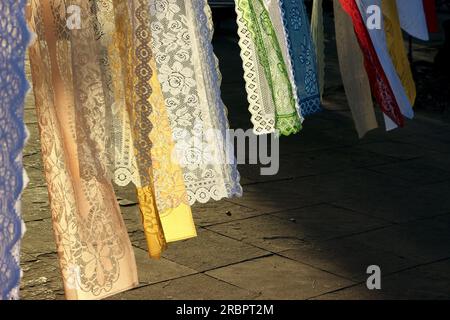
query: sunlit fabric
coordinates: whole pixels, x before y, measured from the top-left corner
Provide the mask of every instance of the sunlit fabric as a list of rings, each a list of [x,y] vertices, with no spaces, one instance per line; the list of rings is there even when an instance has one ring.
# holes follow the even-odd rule
[[[100,48],[95,36],[93,8],[94,1],[74,1],[82,10],[81,29],[75,28],[69,32],[65,19],[67,11],[64,0],[41,1],[33,0],[30,3],[30,25],[37,35],[37,40],[30,49],[30,58],[36,107],[41,136],[42,154],[49,193],[53,225],[66,296],[69,299],[100,299],[134,287],[138,284],[136,266],[133,252],[108,173],[108,143],[106,137],[107,119],[102,78],[101,64],[99,64]],[[96,157],[97,161],[89,162],[90,157]]]
[[[364,67],[364,58],[359,46],[353,27],[351,19],[342,8],[339,0],[333,0],[337,50],[342,79],[349,106],[351,110],[356,130],[357,130],[359,137],[363,137],[367,132],[378,127],[373,104],[369,80]]]
[[[236,8],[240,39],[241,53],[245,75],[246,85],[255,134],[271,133],[276,130],[284,136],[300,132],[302,120],[296,108],[296,101],[293,90],[293,85],[289,76],[288,65],[284,59],[281,47],[283,42],[279,40],[265,1],[259,0],[255,1],[241,0],[236,0]]]
[[[365,19],[363,18],[358,5],[360,1],[350,0],[340,0],[341,5],[345,12],[351,17],[354,28],[359,44],[364,56],[365,62],[364,62],[367,73],[368,74],[372,92],[379,104],[381,109],[390,121],[390,126],[404,126],[404,118],[401,112],[394,93],[393,89],[390,84],[373,42],[370,34],[366,27]],[[382,29],[377,31],[385,33]]]
[[[225,107],[220,96],[220,76],[217,71],[217,64],[211,44],[211,31],[208,27],[208,18],[205,12],[206,3],[202,1],[179,0],[167,1],[158,0],[150,2],[152,44],[161,90],[166,105],[175,144],[174,158],[182,168],[189,204],[197,202],[205,203],[211,200],[219,200],[226,197],[238,196],[242,194],[235,162],[228,160],[226,144],[226,130],[228,126]]]
[[[0,80],[1,87],[0,94],[0,300],[18,299],[21,274],[19,262],[20,241],[25,230],[21,217],[20,202],[20,196],[27,180],[22,161],[22,152],[27,135],[23,118],[24,112],[24,103],[25,95],[29,87],[25,75],[24,67],[25,61],[25,54],[29,39],[29,34],[24,17],[26,0],[1,0],[0,5]]]

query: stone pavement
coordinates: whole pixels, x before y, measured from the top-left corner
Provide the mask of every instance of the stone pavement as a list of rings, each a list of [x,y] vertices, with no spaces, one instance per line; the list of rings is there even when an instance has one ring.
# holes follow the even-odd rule
[[[240,166],[245,197],[200,205],[193,208],[199,233],[196,239],[171,244],[160,261],[149,260],[132,188],[117,190],[123,204],[122,209],[136,254],[140,280],[139,288],[117,295],[112,299],[421,299],[450,299],[450,124],[421,114],[404,129],[388,133],[380,129],[359,140],[353,127],[337,71],[336,59],[330,56],[327,74],[327,105],[334,109],[308,118],[300,135],[281,139],[280,174],[269,177],[260,176],[258,166]],[[28,229],[22,247],[23,272],[22,299],[64,299],[53,238],[46,186],[43,177],[38,135],[33,103],[31,97],[26,107],[26,118],[31,137],[25,152],[25,165],[31,181],[23,196],[23,213]],[[228,106],[232,127],[249,128],[249,118],[236,39],[223,32],[214,43],[222,64],[224,100]],[[365,286],[368,265],[380,265],[382,273],[382,291],[369,291]]]

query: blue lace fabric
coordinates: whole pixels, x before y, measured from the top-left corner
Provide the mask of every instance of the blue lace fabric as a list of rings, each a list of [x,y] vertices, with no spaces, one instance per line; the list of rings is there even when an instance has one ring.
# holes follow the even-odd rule
[[[17,299],[21,275],[19,263],[19,246],[24,229],[21,217],[19,200],[25,183],[22,161],[22,152],[27,135],[23,119],[25,94],[29,88],[24,69],[26,49],[29,41],[29,34],[24,15],[26,0],[0,0],[0,7],[0,300],[11,299]]]
[[[286,33],[289,52],[294,73],[294,78],[296,83],[301,115],[304,117],[315,113],[321,111],[320,92],[317,69],[317,63],[315,53],[315,49],[311,34],[309,21],[303,0],[280,0],[280,4]]]

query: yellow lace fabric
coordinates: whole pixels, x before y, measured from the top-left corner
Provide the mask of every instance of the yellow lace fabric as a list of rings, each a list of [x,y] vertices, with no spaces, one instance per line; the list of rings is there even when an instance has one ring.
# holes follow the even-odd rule
[[[382,0],[382,10],[384,18],[384,24],[388,49],[393,63],[406,92],[411,105],[414,105],[416,94],[416,88],[406,51],[404,43],[396,1],[388,0]]]
[[[166,246],[166,242],[170,242],[195,237],[196,232],[188,200],[181,168],[171,157],[175,146],[172,137],[172,132],[161,88],[157,75],[156,64],[150,46],[149,14],[147,1],[141,0],[134,0],[127,3],[120,1],[114,1],[116,16],[116,25],[118,29],[117,46],[121,52],[122,62],[125,67],[126,80],[125,97],[133,97],[127,101],[132,120],[132,129],[134,139],[143,143],[134,143],[134,152],[140,167],[140,178],[137,192],[144,223],[144,228],[147,238],[150,256],[158,257]],[[146,166],[142,167],[143,162]]]
[[[29,51],[36,108],[40,130],[43,159],[50,200],[57,249],[64,282],[65,291],[67,299],[100,299],[134,287],[138,284],[136,267],[134,255],[116,199],[111,181],[102,166],[86,168],[79,167],[95,150],[103,152],[107,149],[107,142],[93,136],[85,127],[81,129],[81,125],[104,126],[104,124],[80,123],[81,118],[99,110],[91,107],[92,97],[98,98],[101,103],[103,90],[97,68],[90,72],[86,70],[74,70],[72,63],[84,58],[86,63],[75,66],[82,69],[92,67],[92,57],[85,56],[97,49],[87,42],[80,47],[74,47],[72,41],[92,27],[89,15],[81,15],[83,30],[68,30],[66,24],[67,5],[77,3],[84,10],[92,1],[30,0],[30,27],[37,35],[37,39]],[[85,97],[83,93],[74,89],[81,80],[74,78],[83,74],[89,77],[85,80],[94,84],[89,89],[93,96]],[[80,136],[91,140],[92,144],[79,146]]]

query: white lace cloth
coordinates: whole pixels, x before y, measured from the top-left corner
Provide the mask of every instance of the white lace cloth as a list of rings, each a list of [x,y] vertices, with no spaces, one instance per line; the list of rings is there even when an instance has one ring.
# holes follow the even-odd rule
[[[220,96],[220,77],[217,73],[216,62],[212,50],[210,30],[208,28],[208,20],[205,10],[206,2],[197,0],[157,0],[150,2],[152,41],[153,50],[158,69],[158,74],[170,119],[174,140],[176,144],[174,158],[182,167],[190,205],[196,202],[206,203],[210,200],[219,200],[223,198],[241,194],[236,166],[227,164],[225,152],[226,148],[225,137],[225,131],[228,126],[225,114],[225,108]]]

